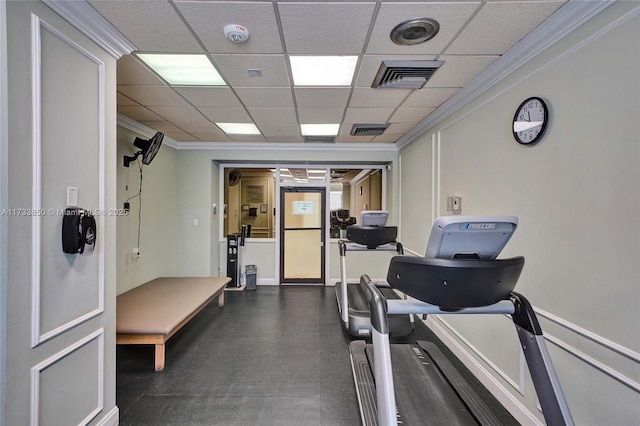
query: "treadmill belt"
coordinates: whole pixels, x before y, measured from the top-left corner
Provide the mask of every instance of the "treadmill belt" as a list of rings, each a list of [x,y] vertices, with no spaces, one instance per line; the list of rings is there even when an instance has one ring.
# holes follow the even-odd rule
[[[360,284],[354,283],[356,284],[348,284],[347,288],[349,307],[357,311],[361,311],[368,312],[369,308],[364,292]],[[387,287],[378,287],[381,291],[384,297],[389,300],[399,299],[399,296],[391,288]]]
[[[422,342],[418,344],[433,354],[434,359],[425,351],[414,345],[398,344],[391,344],[391,355],[393,362],[393,373],[399,424],[410,425],[501,425],[500,421],[469,386],[449,362],[431,342]],[[369,367],[368,376],[363,379],[363,366],[359,366],[357,382],[359,397],[372,392],[369,382],[373,380],[373,344],[352,346],[352,352],[365,351],[360,355],[352,355],[353,360],[367,358]],[[368,417],[371,418],[371,407],[367,407]],[[373,422],[365,421],[365,424],[377,424],[377,419]],[[371,405],[370,396],[367,405]],[[441,371],[442,367],[446,374]]]

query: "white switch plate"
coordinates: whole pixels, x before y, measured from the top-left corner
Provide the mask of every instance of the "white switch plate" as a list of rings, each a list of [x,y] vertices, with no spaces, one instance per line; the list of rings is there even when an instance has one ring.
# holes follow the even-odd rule
[[[76,187],[67,187],[67,206],[78,206],[78,188]]]

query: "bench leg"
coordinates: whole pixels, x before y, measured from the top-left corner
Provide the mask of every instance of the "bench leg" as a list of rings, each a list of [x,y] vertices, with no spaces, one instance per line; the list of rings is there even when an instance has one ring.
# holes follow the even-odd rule
[[[224,291],[222,291],[218,297],[218,305],[219,307],[223,307],[224,305]]]
[[[163,343],[161,344],[156,344],[155,347],[155,371],[161,371],[164,369],[165,363],[165,344]]]

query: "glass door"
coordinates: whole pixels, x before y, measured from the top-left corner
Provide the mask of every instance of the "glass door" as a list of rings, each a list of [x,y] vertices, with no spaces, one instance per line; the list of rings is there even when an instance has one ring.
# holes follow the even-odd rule
[[[281,187],[280,219],[281,227],[280,250],[280,284],[325,284],[325,188],[293,187]]]

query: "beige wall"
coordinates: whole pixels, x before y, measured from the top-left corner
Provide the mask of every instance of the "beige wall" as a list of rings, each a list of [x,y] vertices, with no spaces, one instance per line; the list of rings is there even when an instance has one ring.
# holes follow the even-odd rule
[[[638,381],[640,305],[638,260],[640,256],[640,147],[638,143],[640,108],[640,16],[624,14],[635,5],[620,1],[429,132],[401,152],[401,235],[406,247],[422,255],[433,217],[446,214],[446,196],[462,196],[463,214],[480,215],[506,214],[519,216],[519,227],[502,255],[524,255],[527,261],[516,290],[528,297],[540,314],[541,325],[551,340],[547,343],[576,424],[639,424],[640,393],[600,371],[600,367],[611,369],[631,384]],[[498,383],[506,405],[521,404],[531,417],[541,418],[530,379],[520,375],[524,368],[512,323],[505,317],[477,318],[449,316],[429,319],[440,335],[477,371],[494,389]],[[525,147],[516,143],[511,133],[511,119],[520,102],[533,95],[546,99],[550,109],[550,123],[544,138],[537,146]],[[534,421],[524,415],[525,424]]]
[[[117,181],[117,209],[122,209],[125,201],[129,199],[131,209],[128,215],[117,214],[117,293],[121,293],[160,276],[175,276],[177,272],[177,231],[176,227],[178,206],[176,187],[177,183],[176,160],[176,150],[164,144],[151,163],[142,167],[142,197],[137,196],[140,186],[140,169],[137,162],[132,162],[128,168],[123,165],[123,155],[131,156],[137,150],[132,143],[137,136],[147,140],[148,135],[143,135],[118,126]],[[136,256],[132,250],[139,247],[140,257]],[[138,228],[140,224],[140,241],[138,244]]]

